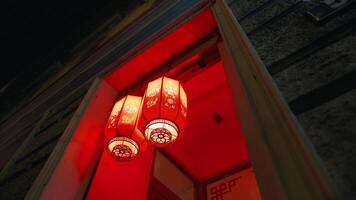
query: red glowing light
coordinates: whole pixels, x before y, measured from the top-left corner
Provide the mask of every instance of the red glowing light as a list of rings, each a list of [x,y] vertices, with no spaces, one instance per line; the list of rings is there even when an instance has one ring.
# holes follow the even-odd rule
[[[166,77],[162,77],[149,83],[146,90],[142,106],[141,116],[139,117],[138,127],[145,135],[146,139],[150,141],[157,146],[161,147],[175,141],[180,135],[186,124],[187,112],[187,99],[186,94],[179,81],[174,80]]]
[[[142,99],[141,97],[133,96],[128,95],[120,100],[115,104],[110,116],[105,132],[106,140],[106,144],[107,148],[113,157],[117,160],[122,161],[126,161],[130,160],[134,158],[138,155],[139,151],[142,151],[145,147],[145,140],[141,132],[136,128],[136,124]]]

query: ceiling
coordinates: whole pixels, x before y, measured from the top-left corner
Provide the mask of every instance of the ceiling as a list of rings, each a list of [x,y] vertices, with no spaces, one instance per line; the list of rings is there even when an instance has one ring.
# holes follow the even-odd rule
[[[216,29],[216,23],[214,18],[210,9],[206,9],[206,10],[198,14],[182,25],[152,45],[144,50],[134,58],[130,60],[106,77],[106,81],[119,91],[123,89],[128,88],[138,81],[144,85],[147,84],[141,80],[149,74],[150,74],[158,68],[161,67],[168,69],[171,67],[166,63],[178,54],[196,44],[201,39]],[[150,77],[150,81],[156,78],[154,77]]]

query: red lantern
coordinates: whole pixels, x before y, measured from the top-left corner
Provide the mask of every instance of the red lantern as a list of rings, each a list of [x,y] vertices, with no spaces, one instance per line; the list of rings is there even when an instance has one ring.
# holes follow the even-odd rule
[[[149,83],[147,87],[142,105],[141,113],[138,124],[140,131],[145,134],[146,139],[150,141],[158,147],[162,147],[174,141],[179,137],[186,125],[187,111],[187,99],[186,94],[179,81],[164,77],[162,77]]]
[[[115,103],[114,107],[110,116],[105,132],[105,143],[108,149],[111,154],[116,160],[123,161],[127,161],[132,159],[136,157],[139,152],[145,149],[146,145],[145,139],[141,132],[137,129],[136,124],[142,100],[142,97],[132,96],[129,95]]]

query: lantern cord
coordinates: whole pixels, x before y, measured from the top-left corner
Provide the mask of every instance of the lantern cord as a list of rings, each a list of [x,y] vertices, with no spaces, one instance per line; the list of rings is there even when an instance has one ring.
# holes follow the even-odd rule
[[[164,76],[168,77],[169,76],[169,72],[172,70],[173,66],[173,59],[172,58],[170,59],[169,60],[167,63],[166,71],[163,73],[163,77]]]

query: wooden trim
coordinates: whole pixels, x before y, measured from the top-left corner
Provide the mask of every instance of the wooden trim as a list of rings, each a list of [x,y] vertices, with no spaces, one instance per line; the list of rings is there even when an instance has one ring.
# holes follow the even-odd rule
[[[42,193],[50,179],[62,156],[66,148],[76,129],[79,124],[81,119],[89,105],[92,99],[96,93],[97,89],[100,85],[101,81],[100,79],[95,79],[95,80],[88,91],[78,109],[75,113],[65,131],[59,140],[56,146],[49,157],[45,165],[42,169],[39,175],[38,175],[26,196],[25,199],[39,199]]]
[[[298,200],[335,199],[336,192],[327,174],[307,137],[284,101],[273,81],[259,57],[250,43],[241,27],[231,12],[224,0],[216,0],[212,5],[212,9],[216,18],[223,40],[219,45],[220,50],[226,73],[243,130],[258,184],[261,192],[262,199],[272,200],[289,199]]]
[[[195,200],[206,200],[207,198],[206,184],[202,183],[204,182],[200,182],[196,184],[195,189],[196,190],[195,193]]]
[[[106,148],[102,147],[99,154],[100,156],[95,162],[95,166],[93,166],[93,171],[92,169],[93,173],[91,174],[89,174],[87,178],[89,179],[86,185],[85,186],[87,187],[83,187],[80,189],[84,190],[84,195],[83,193],[82,195],[83,191],[80,192],[80,194],[84,197],[81,199],[87,199],[90,189],[91,184],[92,185],[96,173],[95,173],[98,169],[101,159],[102,156],[105,150],[105,149]]]

